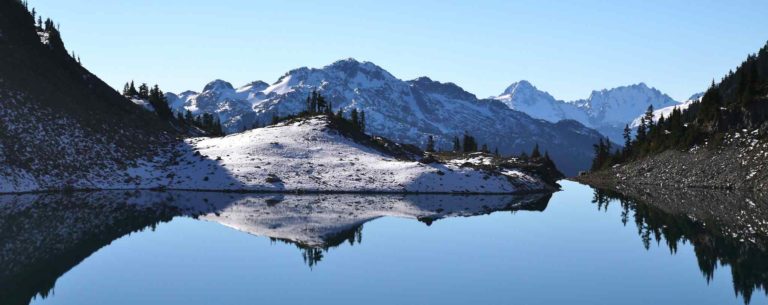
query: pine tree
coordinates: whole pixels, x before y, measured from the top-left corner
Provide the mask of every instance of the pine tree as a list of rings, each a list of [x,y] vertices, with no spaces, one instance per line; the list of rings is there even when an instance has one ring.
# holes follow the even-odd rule
[[[464,134],[463,145],[463,151],[466,153],[476,152],[478,149],[477,143],[473,137],[467,133]]]
[[[194,122],[194,117],[190,110],[186,110],[185,114],[184,115],[184,120],[188,123],[193,124]]]
[[[427,137],[426,150],[424,151],[429,152],[434,152],[435,150],[435,146],[434,139],[432,135],[430,135]]]
[[[130,91],[129,84],[126,82],[124,86],[123,93],[122,91],[123,96],[127,96],[131,95],[129,93]]]
[[[638,143],[642,143],[645,141],[646,137],[646,122],[645,117],[640,117],[640,122],[637,128],[636,137],[636,139]]]
[[[461,145],[458,136],[455,136],[453,140],[453,150],[454,152],[458,152],[461,151]]]
[[[360,115],[360,119],[359,126],[361,132],[365,133],[366,129],[366,120],[365,111],[361,111]]]
[[[146,83],[142,83],[139,87],[138,94],[139,98],[144,99],[148,99],[149,97],[149,88]]]
[[[138,94],[138,92],[135,86],[134,81],[131,81],[130,84],[129,92],[129,96],[137,96]]]
[[[167,100],[157,84],[149,91],[147,100],[153,107],[158,116],[164,119],[169,119],[173,117],[173,114],[168,105]]]
[[[629,153],[631,149],[632,142],[631,135],[631,129],[630,129],[628,124],[625,124],[625,127],[623,131],[624,145],[624,154],[626,157]]]
[[[487,144],[483,144],[481,147],[480,151],[484,153],[489,153],[489,150]]]
[[[652,130],[654,126],[654,113],[653,115],[654,110],[653,105],[649,105],[644,115],[644,117],[646,125],[646,134],[648,134],[652,133]]]
[[[316,101],[317,106],[316,113],[323,113],[325,112],[327,107],[327,103],[325,99],[322,95],[318,94],[317,95],[317,103]]]
[[[350,119],[354,130],[360,130],[359,121],[359,117],[358,112],[356,108],[353,108],[351,112]]]
[[[538,143],[535,145],[531,154],[531,158],[539,158],[541,157],[541,153],[540,152]]]

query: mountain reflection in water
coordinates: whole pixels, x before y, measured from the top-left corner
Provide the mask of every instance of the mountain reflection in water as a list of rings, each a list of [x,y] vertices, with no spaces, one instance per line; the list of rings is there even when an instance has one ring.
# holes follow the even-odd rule
[[[325,252],[346,242],[352,245],[362,242],[362,228],[364,223],[385,216],[412,218],[430,225],[437,220],[449,217],[468,217],[501,211],[534,210],[543,212],[552,194],[536,194],[521,196],[400,195],[379,195],[373,196],[342,194],[313,195],[253,194],[198,192],[121,192],[112,191],[66,194],[31,194],[12,196],[0,196],[0,267],[0,304],[27,304],[36,296],[47,297],[53,289],[57,279],[96,251],[123,236],[147,229],[180,216],[215,222],[250,234],[268,237],[272,240],[294,244],[299,248],[306,263],[311,267],[321,261]]]
[[[362,195],[340,194],[310,195],[215,193],[211,192],[115,192],[63,194],[35,194],[0,197],[0,267],[0,304],[29,304],[36,296],[44,299],[50,296],[58,279],[93,254],[118,239],[136,232],[155,229],[158,225],[182,217],[220,224],[251,235],[267,237],[274,243],[288,243],[297,247],[305,263],[311,268],[334,254],[333,249],[347,245],[354,246],[363,242],[363,224],[382,217],[393,217],[417,220],[429,226],[439,219],[485,215],[501,211],[545,211],[552,194],[539,194],[516,196],[403,195]],[[592,202],[600,211],[607,210],[609,205],[619,205],[622,211],[620,217],[625,226],[636,225],[639,238],[638,247],[650,248],[654,240],[659,246],[663,242],[674,255],[682,243],[692,245],[698,265],[707,282],[713,278],[718,265],[730,267],[734,291],[748,304],[755,290],[765,290],[768,279],[768,256],[766,250],[768,231],[768,201],[763,196],[701,190],[623,190],[619,192],[595,189]],[[554,239],[542,241],[547,249],[556,250],[562,241]]]

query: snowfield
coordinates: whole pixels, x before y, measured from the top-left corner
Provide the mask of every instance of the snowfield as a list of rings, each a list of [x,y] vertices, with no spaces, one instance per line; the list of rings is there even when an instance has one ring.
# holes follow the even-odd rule
[[[549,186],[538,178],[518,173],[508,176],[462,167],[456,164],[424,164],[413,161],[401,161],[367,146],[361,145],[329,128],[326,119],[317,117],[307,120],[257,129],[220,138],[194,138],[186,141],[187,145],[179,148],[177,157],[168,174],[154,177],[159,184],[170,189],[201,190],[292,191],[323,192],[424,192],[447,193],[507,193],[541,191],[548,190]]]
[[[553,187],[535,176],[518,170],[490,171],[470,168],[459,162],[424,164],[414,161],[399,160],[388,154],[354,141],[338,133],[323,116],[285,123],[218,138],[191,138],[148,154],[147,158],[133,162],[126,168],[113,165],[93,168],[86,179],[70,178],[64,182],[50,177],[38,177],[13,167],[0,167],[0,193],[10,193],[70,189],[74,190],[85,189],[91,190],[156,189],[262,192],[372,192],[395,193],[511,193],[554,191]],[[0,146],[0,159],[4,155]]]
[[[362,197],[358,195],[340,194],[326,194],[314,196],[279,195],[271,197],[244,195],[217,201],[215,194],[203,193],[210,202],[214,202],[213,211],[204,211],[199,219],[216,222],[228,227],[257,236],[266,236],[290,241],[307,247],[324,247],[333,246],[332,241],[345,241],[340,237],[352,232],[367,222],[383,217],[394,217],[418,220],[429,224],[440,219],[455,217],[468,217],[502,211],[535,210],[545,207],[550,195],[546,194],[533,194],[521,196],[480,196],[442,195],[386,195]],[[192,211],[198,206],[211,206],[211,204],[203,205],[198,195],[196,200],[192,198],[185,202],[201,202],[187,210]],[[181,196],[186,195],[182,192],[176,201],[181,203]]]
[[[555,122],[562,120],[575,120],[588,127],[596,129],[616,143],[623,143],[622,133],[626,123],[631,123],[633,119],[644,113],[650,104],[656,109],[668,108],[670,113],[673,107],[680,107],[682,104],[656,89],[648,86],[644,83],[601,90],[592,92],[588,98],[572,101],[557,100],[547,92],[540,90],[527,81],[523,80],[510,85],[501,95],[492,98],[504,103],[511,108],[526,113],[533,117]]]

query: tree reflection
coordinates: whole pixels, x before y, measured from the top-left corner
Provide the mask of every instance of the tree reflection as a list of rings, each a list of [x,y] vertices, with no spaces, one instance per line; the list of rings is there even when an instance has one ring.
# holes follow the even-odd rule
[[[629,196],[614,191],[595,189],[593,200],[599,210],[605,210],[611,202],[618,202],[622,208],[621,220],[626,226],[630,214],[633,214],[635,224],[644,247],[649,250],[651,241],[655,240],[659,244],[663,241],[672,254],[676,253],[680,244],[690,243],[693,247],[699,267],[708,284],[712,280],[717,266],[730,266],[734,291],[737,296],[742,296],[745,304],[749,303],[755,290],[766,292],[768,281],[768,253],[765,249],[768,238],[744,219],[745,210],[739,207],[739,203],[746,202],[756,208],[750,209],[750,220],[755,220],[766,219],[761,206],[765,207],[765,202],[755,205],[749,194],[722,193],[717,191],[693,190],[678,190],[628,191]],[[707,209],[707,202],[715,206],[725,206],[724,210],[712,211]],[[698,211],[694,215],[689,211]],[[740,221],[728,221],[732,219]]]
[[[544,210],[552,194],[540,194],[521,196],[404,195],[368,196],[341,194],[312,195],[249,194],[194,192],[107,191],[66,194],[0,196],[0,305],[29,304],[34,297],[48,298],[58,278],[97,251],[120,237],[144,230],[153,230],[159,224],[180,216],[215,222],[255,235],[268,237],[274,242],[296,245],[306,265],[313,268],[327,256],[329,250],[346,244],[353,246],[362,243],[363,224],[380,217],[390,216],[414,219],[429,219],[429,223],[450,217],[466,217],[489,214],[497,211]]]
[[[110,196],[108,201],[97,193],[78,193],[66,196],[42,195],[3,196],[0,201],[0,270],[0,304],[28,304],[36,295],[45,298],[51,294],[58,278],[98,250],[120,237],[149,228],[153,229],[159,223],[168,221],[180,212],[175,208],[164,204],[158,204],[151,207],[125,203],[121,193]]]

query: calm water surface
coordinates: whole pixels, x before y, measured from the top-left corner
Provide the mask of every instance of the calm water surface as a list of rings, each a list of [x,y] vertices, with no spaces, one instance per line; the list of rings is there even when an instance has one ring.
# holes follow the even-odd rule
[[[251,195],[204,193],[102,193],[36,196],[0,196],[0,304],[248,304],[267,303],[290,304],[745,304],[767,304],[763,286],[768,280],[768,260],[762,240],[740,234],[739,228],[707,221],[689,213],[677,213],[570,182],[562,182],[563,190],[550,196],[367,196],[335,195],[315,196]]]

